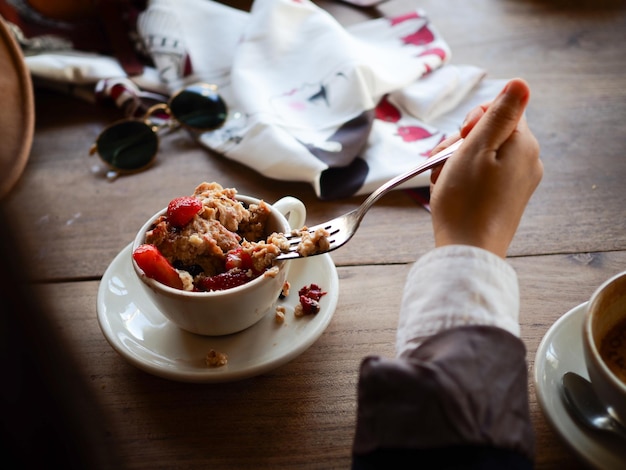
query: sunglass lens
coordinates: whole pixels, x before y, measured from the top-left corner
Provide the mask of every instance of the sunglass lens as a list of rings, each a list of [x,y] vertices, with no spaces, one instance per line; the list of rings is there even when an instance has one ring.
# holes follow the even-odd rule
[[[169,105],[172,114],[179,122],[188,127],[200,130],[208,130],[215,129],[223,125],[227,117],[227,108],[225,103],[213,87],[200,84],[189,86],[175,96],[173,98]]]
[[[132,171],[141,169],[150,164],[156,154],[158,147],[158,138],[155,132],[146,124],[140,121],[125,121],[113,125],[103,131],[96,143],[98,152],[102,159],[115,169],[122,171]]]

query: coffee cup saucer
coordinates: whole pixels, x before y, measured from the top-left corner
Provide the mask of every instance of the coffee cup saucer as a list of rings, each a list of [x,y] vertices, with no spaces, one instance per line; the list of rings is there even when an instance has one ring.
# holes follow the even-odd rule
[[[552,325],[543,338],[537,350],[534,366],[535,389],[538,401],[544,415],[562,438],[585,462],[594,467],[605,469],[623,469],[626,461],[626,448],[622,439],[607,433],[593,431],[576,421],[564,406],[561,393],[561,380],[564,373],[572,371],[588,379],[583,353],[582,338],[582,326],[587,307],[587,301],[574,308],[561,317]]]
[[[338,300],[338,276],[336,268],[329,254],[319,255],[292,261],[287,279],[291,286],[291,293],[284,299],[278,299],[272,310],[278,305],[284,306],[286,311],[284,323],[278,323],[273,312],[269,311],[258,323],[241,332],[223,336],[201,336],[182,330],[165,318],[147,295],[133,269],[131,261],[131,245],[127,245],[114,259],[106,270],[99,286],[97,301],[97,318],[102,332],[112,347],[131,364],[144,371],[163,378],[177,381],[203,383],[229,382],[248,378],[268,372],[294,359],[312,345],[323,333],[333,317]],[[296,318],[292,312],[299,301],[298,291],[303,285],[318,284],[327,294],[320,299],[320,311],[316,314]],[[228,356],[228,363],[220,367],[209,367],[204,360],[210,349]]]

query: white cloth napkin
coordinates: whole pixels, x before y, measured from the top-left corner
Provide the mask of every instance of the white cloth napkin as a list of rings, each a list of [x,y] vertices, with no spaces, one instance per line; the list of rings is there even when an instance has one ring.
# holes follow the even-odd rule
[[[279,180],[309,182],[320,199],[332,199],[369,193],[386,181],[420,163],[445,136],[457,130],[469,109],[495,96],[503,81],[485,79],[485,71],[471,65],[450,65],[451,51],[424,12],[418,9],[393,18],[382,18],[344,27],[324,10],[307,0],[256,0],[249,13],[206,0],[152,0],[138,19],[138,31],[157,69],[132,79],[140,86],[172,92],[189,83],[203,81],[216,84],[229,107],[230,117],[222,128],[197,136],[201,144],[268,177]],[[112,58],[58,53],[47,57],[37,56],[26,58],[33,74],[78,83],[124,75]],[[430,176],[425,172],[402,187],[428,186]]]

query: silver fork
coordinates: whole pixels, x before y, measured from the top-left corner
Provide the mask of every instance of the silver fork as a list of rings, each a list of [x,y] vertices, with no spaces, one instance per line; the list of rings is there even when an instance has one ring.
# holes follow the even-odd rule
[[[366,213],[373,204],[392,189],[417,175],[442,163],[450,157],[462,144],[462,138],[450,146],[427,159],[424,163],[388,181],[372,193],[358,208],[336,218],[315,226],[307,227],[308,233],[313,233],[319,229],[325,229],[329,234],[328,238],[329,244],[329,249],[309,255],[310,256],[326,253],[334,250],[342,246],[352,238]],[[297,250],[302,236],[285,234],[290,244],[289,251],[283,253],[276,258],[280,260],[303,257]]]

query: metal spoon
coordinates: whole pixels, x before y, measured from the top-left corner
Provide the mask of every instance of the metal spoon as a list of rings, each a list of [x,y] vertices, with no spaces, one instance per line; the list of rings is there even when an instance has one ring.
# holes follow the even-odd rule
[[[577,374],[572,372],[566,372],[562,378],[562,393],[565,404],[568,408],[580,422],[592,429],[616,434],[625,439],[626,439],[626,428],[610,415],[606,407],[598,398],[589,381]]]

